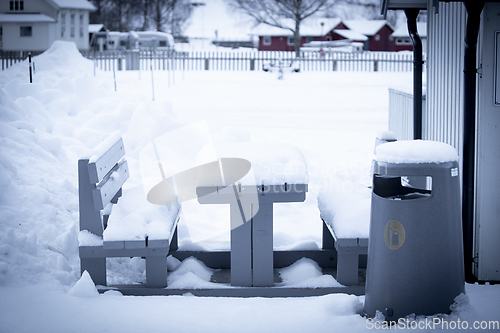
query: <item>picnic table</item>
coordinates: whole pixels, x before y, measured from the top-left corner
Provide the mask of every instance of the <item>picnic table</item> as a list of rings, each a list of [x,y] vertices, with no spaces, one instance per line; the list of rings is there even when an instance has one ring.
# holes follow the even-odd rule
[[[262,287],[273,286],[274,276],[273,249],[273,207],[275,203],[300,202],[305,201],[307,189],[307,168],[303,157],[299,150],[289,145],[279,144],[271,144],[242,143],[238,144],[227,144],[217,148],[221,157],[236,157],[248,160],[252,166],[251,172],[234,184],[226,186],[201,186],[196,189],[199,204],[230,204],[231,236],[231,285],[238,286],[257,286]],[[224,169],[223,174],[230,173],[230,170]]]

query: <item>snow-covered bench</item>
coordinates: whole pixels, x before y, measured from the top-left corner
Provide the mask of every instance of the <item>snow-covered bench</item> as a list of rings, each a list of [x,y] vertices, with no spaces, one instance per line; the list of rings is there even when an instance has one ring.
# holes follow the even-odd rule
[[[129,176],[129,170],[127,162],[124,158],[125,152],[122,138],[113,136],[106,140],[96,148],[93,156],[78,160],[80,230],[79,239],[79,249],[81,264],[81,272],[88,271],[96,285],[106,285],[106,257],[142,257],[146,259],[146,286],[151,287],[165,287],[167,279],[167,256],[170,250],[175,250],[177,246],[176,226],[179,219],[180,206],[159,206],[148,203],[141,188],[130,189],[122,198],[122,187]],[[112,208],[114,213],[110,216]]]
[[[370,219],[371,199],[371,191],[367,188],[358,188],[352,187],[353,191],[343,192],[339,190],[320,193],[318,197],[318,204],[323,224],[323,248],[335,248],[337,252],[337,281],[344,285],[358,285],[359,259],[359,255],[366,255],[368,251],[368,243]]]

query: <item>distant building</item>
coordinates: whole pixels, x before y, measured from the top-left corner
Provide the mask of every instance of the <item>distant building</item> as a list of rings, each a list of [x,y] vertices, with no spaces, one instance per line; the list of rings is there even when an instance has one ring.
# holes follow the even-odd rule
[[[259,41],[258,46],[259,51],[294,51],[294,35],[291,29],[278,28],[263,24],[259,24],[256,28],[252,30],[251,35],[258,36]],[[321,19],[309,19],[303,22],[300,27],[301,42],[301,46],[312,41],[331,40],[327,38],[328,33],[337,27],[341,22],[341,20],[336,18],[332,19],[326,18]],[[287,20],[283,23],[292,28],[295,24],[293,20]]]
[[[24,0],[8,1],[2,0],[0,3],[0,50],[7,51],[43,51],[49,48],[55,40],[73,41],[80,50],[88,50],[89,46],[89,12],[94,11],[95,7],[89,2],[85,0]]]
[[[402,25],[393,32],[392,36],[394,40],[394,47],[395,47],[394,51],[402,51],[406,50],[413,51],[413,44],[409,35],[407,25]],[[427,22],[417,22],[417,31],[422,41],[423,52],[427,54]]]
[[[365,50],[374,51],[394,51],[394,41],[392,35],[394,28],[385,20],[346,20],[342,22],[346,29],[359,33],[367,37],[368,39],[365,43]]]
[[[364,49],[372,51],[394,51],[394,40],[392,36],[394,30],[390,24],[384,20],[350,20],[342,21],[337,18],[332,19],[326,18],[319,19],[308,19],[303,22],[300,27],[301,45],[316,41],[333,41],[342,40],[364,44]],[[261,24],[253,30],[251,34],[259,37],[258,50],[285,51],[294,51],[294,38],[292,30],[288,29],[274,27],[267,25]],[[291,19],[286,26],[293,27],[294,23]]]

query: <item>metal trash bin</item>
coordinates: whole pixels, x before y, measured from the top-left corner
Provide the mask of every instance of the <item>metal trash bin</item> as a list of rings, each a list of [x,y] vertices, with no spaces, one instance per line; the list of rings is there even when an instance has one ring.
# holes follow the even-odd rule
[[[378,147],[374,164],[370,228],[366,284],[365,305],[364,309],[367,316],[373,318],[378,310],[382,312],[387,320],[396,320],[411,314],[420,315],[433,315],[439,313],[449,313],[455,297],[464,292],[465,282],[463,260],[460,185],[458,166],[458,157],[454,148],[439,142],[417,140],[386,143]]]

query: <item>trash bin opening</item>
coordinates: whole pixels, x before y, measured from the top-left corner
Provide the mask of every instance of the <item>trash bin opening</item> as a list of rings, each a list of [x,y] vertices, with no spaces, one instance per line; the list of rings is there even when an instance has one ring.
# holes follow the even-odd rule
[[[393,200],[409,200],[427,198],[432,196],[432,176],[401,176],[397,177],[391,176],[384,176],[375,174],[373,180],[373,193],[380,197]]]

